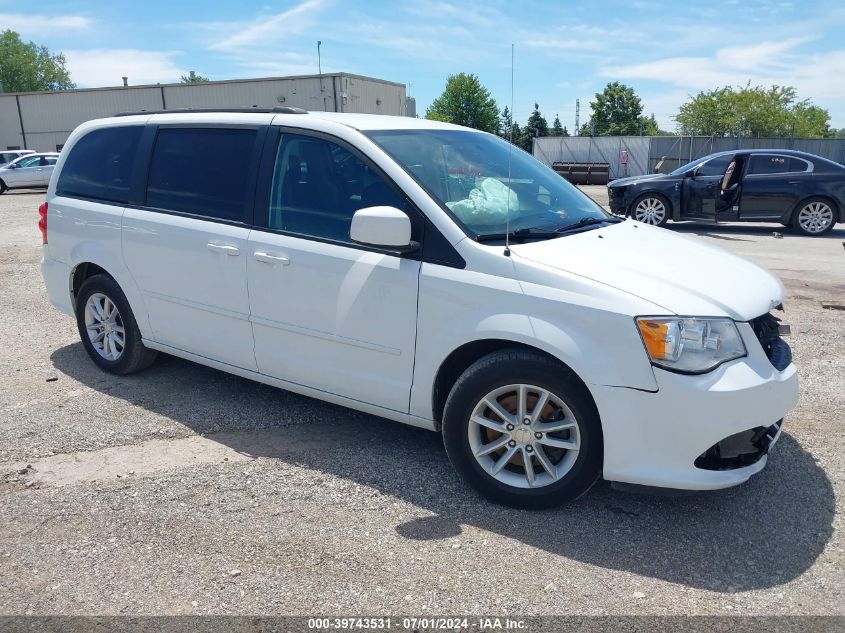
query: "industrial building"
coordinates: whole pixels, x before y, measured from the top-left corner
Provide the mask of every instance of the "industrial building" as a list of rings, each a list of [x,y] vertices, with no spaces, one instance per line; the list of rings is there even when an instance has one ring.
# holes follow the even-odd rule
[[[414,100],[406,96],[406,85],[347,73],[172,84],[162,84],[22,93],[0,93],[0,149],[30,149],[38,151],[59,151],[74,128],[87,120],[110,116],[122,112],[153,111],[190,108],[265,108],[292,106],[310,110],[416,116]]]

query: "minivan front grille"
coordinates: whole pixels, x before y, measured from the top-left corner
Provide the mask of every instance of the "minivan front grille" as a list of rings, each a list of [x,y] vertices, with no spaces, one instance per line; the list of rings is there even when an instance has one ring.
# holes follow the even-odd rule
[[[779,371],[783,371],[792,361],[791,347],[781,338],[779,331],[780,327],[780,320],[771,313],[767,313],[750,321],[751,326],[767,357],[775,368]]]

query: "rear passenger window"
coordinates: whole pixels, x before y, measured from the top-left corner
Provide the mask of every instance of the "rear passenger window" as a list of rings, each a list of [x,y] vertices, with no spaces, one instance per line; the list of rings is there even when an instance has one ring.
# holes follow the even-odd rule
[[[234,128],[159,128],[152,156],[145,204],[150,207],[204,216],[211,218],[243,222],[247,217],[248,182],[254,154],[253,150],[257,133],[256,129]]]
[[[83,137],[72,147],[59,176],[56,190],[57,194],[126,204],[128,199],[132,171],[137,147],[143,130],[143,126],[127,126],[123,127],[108,127],[92,131]]]
[[[404,209],[405,205],[402,197],[361,159],[340,145],[320,138],[284,134],[279,143],[271,192],[268,227],[310,236],[340,241],[350,241],[351,216],[359,209],[374,206],[389,206]]]
[[[786,173],[791,171],[790,161],[790,157],[778,155],[752,155],[749,168],[749,174],[769,174]]]

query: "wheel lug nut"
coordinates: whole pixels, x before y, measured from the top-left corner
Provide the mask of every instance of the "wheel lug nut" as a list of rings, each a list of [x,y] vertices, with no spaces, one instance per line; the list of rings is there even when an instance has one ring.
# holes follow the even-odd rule
[[[523,420],[523,422],[524,424],[529,425],[531,424],[531,419],[527,417]]]
[[[514,440],[510,440],[508,443],[508,446],[513,447],[517,444],[516,443]]]
[[[542,438],[542,433],[538,432],[535,432],[535,438],[540,439]]]
[[[527,446],[526,449],[526,451],[530,453],[533,452],[533,447],[531,446]]]
[[[512,431],[514,429],[514,425],[512,424],[508,424],[507,423],[506,428],[508,431]]]

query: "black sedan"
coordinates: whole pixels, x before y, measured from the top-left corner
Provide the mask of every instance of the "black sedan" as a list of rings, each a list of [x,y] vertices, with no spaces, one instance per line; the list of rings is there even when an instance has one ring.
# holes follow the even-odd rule
[[[662,227],[669,221],[687,220],[717,222],[779,222],[807,235],[821,235],[829,231],[836,222],[844,221],[842,213],[845,208],[845,167],[821,157],[793,150],[740,150],[712,154],[696,160],[667,174],[654,174],[613,180],[608,186],[611,212]]]

